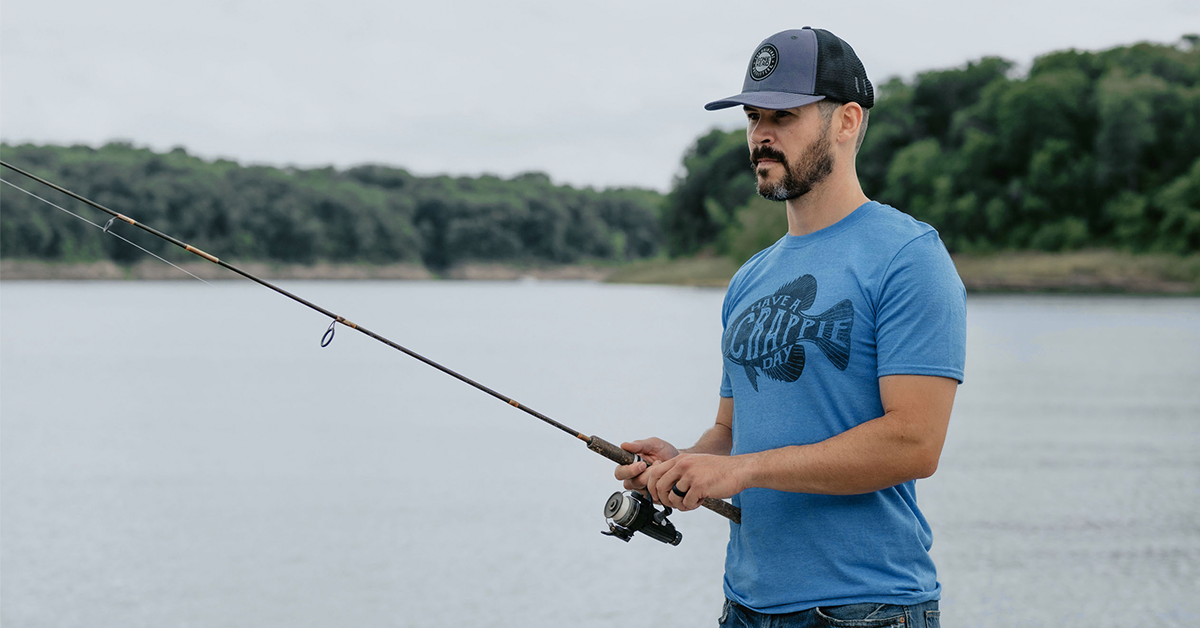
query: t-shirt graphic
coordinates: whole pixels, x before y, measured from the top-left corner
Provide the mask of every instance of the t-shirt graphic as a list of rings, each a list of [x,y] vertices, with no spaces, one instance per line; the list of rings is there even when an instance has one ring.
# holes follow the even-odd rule
[[[807,274],[779,288],[774,294],[758,300],[737,315],[723,337],[723,354],[730,361],[743,367],[754,390],[758,391],[758,371],[777,381],[794,382],[801,376],[805,365],[805,350],[801,343],[808,342],[819,348],[836,368],[843,371],[847,368],[850,351],[850,336],[854,319],[854,307],[849,299],[843,300],[825,312],[815,317],[804,314],[814,303],[817,293],[817,283],[814,277]]]

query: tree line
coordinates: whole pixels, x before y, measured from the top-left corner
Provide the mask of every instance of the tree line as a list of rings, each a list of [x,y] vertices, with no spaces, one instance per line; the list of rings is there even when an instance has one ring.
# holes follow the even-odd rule
[[[893,78],[880,85],[856,166],[866,194],[936,226],[951,251],[970,252],[1029,249],[1057,251],[1106,246],[1139,252],[1192,253],[1200,250],[1200,36],[1188,35],[1175,45],[1144,43],[1097,52],[1059,51],[1038,57],[1024,76],[1015,75],[1013,62],[991,56],[956,68],[921,73],[911,80]],[[709,246],[742,260],[777,239],[787,229],[782,207],[755,196],[744,132],[715,130],[701,137],[684,157],[684,170],[664,203],[665,246],[672,255],[689,255]]]
[[[508,179],[485,175],[476,177],[418,176],[399,168],[371,164],[342,170],[330,167],[310,169],[245,166],[226,160],[206,161],[179,148],[162,153],[116,141],[100,147],[40,145],[2,146],[5,160],[223,258],[290,263],[318,262],[413,263],[440,270],[464,262],[572,263],[582,261],[640,259],[658,254],[661,193],[635,188],[597,191],[553,184],[545,174],[527,173]],[[0,218],[0,251],[5,257],[69,261],[112,260],[122,264],[139,260],[143,253],[68,215],[4,185]],[[30,182],[24,188],[102,224],[107,216]],[[161,256],[182,259],[166,241],[144,237],[118,221],[113,228]],[[22,178],[5,170],[3,178],[17,184]]]
[[[395,166],[367,165],[347,169],[244,166],[228,160],[207,161],[179,149],[161,153],[119,142],[100,147],[39,145],[1,146],[4,158],[224,258],[292,263],[332,262],[419,263],[436,270],[471,261],[571,263],[587,260],[632,260],[667,253],[676,257],[710,249],[743,261],[787,231],[782,206],[757,197],[744,132],[715,130],[702,135],[683,157],[683,168],[667,196],[645,189],[580,189],[553,184],[545,174],[529,173],[512,177],[419,177]],[[924,72],[909,80],[892,78],[879,87],[857,169],[866,194],[934,225],[952,252],[980,252],[1029,249],[1059,251],[1093,247],[1184,254],[1200,251],[1200,36],[1188,35],[1175,45],[1144,43],[1097,52],[1059,51],[1038,57],[1026,73],[1018,75],[1013,62],[990,56],[956,68]],[[0,254],[6,257],[72,261],[135,261],[142,253],[6,187],[0,191]],[[166,243],[153,239],[140,243],[160,255],[173,255]]]

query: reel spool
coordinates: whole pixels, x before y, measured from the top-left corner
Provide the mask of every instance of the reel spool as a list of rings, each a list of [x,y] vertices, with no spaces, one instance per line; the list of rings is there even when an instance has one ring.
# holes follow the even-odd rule
[[[615,537],[627,542],[632,538],[635,532],[640,532],[657,540],[674,546],[681,542],[682,536],[666,518],[673,510],[667,506],[661,511],[655,509],[653,502],[646,496],[637,491],[622,492],[618,491],[612,494],[607,501],[604,508],[604,515],[610,530],[601,534]]]

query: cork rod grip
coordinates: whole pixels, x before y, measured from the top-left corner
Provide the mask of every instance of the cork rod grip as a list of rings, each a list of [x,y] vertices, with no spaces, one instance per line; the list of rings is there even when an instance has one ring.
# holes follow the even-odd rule
[[[625,465],[632,464],[635,460],[634,454],[622,449],[618,446],[599,437],[592,435],[586,442],[589,449],[613,461],[620,465]]]
[[[728,502],[712,498],[704,498],[700,504],[710,510],[725,517],[734,523],[741,524],[741,516],[740,509]]]
[[[591,436],[586,442],[589,449],[621,465],[632,464],[635,460],[635,455],[597,436]],[[704,507],[717,513],[736,523],[741,524],[740,509],[725,501],[712,498],[706,498],[700,503]]]

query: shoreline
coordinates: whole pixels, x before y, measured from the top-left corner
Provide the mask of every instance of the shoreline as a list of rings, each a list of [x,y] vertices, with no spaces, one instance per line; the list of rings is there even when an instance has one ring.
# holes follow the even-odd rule
[[[983,255],[952,254],[958,272],[968,292],[978,294],[1001,293],[1116,294],[1147,295],[1200,295],[1200,252],[1186,256],[1159,254],[1136,255],[1112,250],[1089,250],[1066,253],[1010,252]],[[608,281],[615,283],[635,283],[724,287],[738,268],[730,259],[708,255],[667,261],[657,260],[633,262],[617,268]]]
[[[230,263],[245,271],[268,281],[303,280],[358,281],[385,280],[418,281],[441,280],[492,281],[512,281],[529,278],[541,280],[580,280],[605,281],[616,268],[584,265],[549,266],[531,266],[483,263],[459,265],[438,275],[418,264],[394,264],[378,265],[349,263],[279,264],[260,262]],[[69,263],[32,260],[0,260],[0,281],[168,281],[193,280],[186,273],[156,260],[145,260],[127,266],[108,261]],[[209,262],[195,261],[175,264],[180,268],[206,281],[240,280],[244,278],[234,272]]]
[[[1046,293],[1200,295],[1200,255],[1137,255],[1107,250],[1065,253],[1017,252],[987,255],[953,255],[954,261],[969,293]],[[530,279],[550,281],[591,281],[611,283],[725,287],[738,266],[727,258],[703,255],[690,258],[644,260],[618,265],[530,265],[491,263],[464,264],[437,274],[418,264],[393,264],[385,265],[321,263],[309,265],[250,262],[237,265],[244,270],[267,280],[319,280],[342,281],[383,280],[422,281],[436,280],[511,281]],[[144,260],[126,267],[109,261],[82,263],[63,263],[28,260],[0,260],[0,281],[191,280],[185,273],[155,260]],[[237,274],[210,263],[197,261],[178,265],[206,281],[241,279]]]

